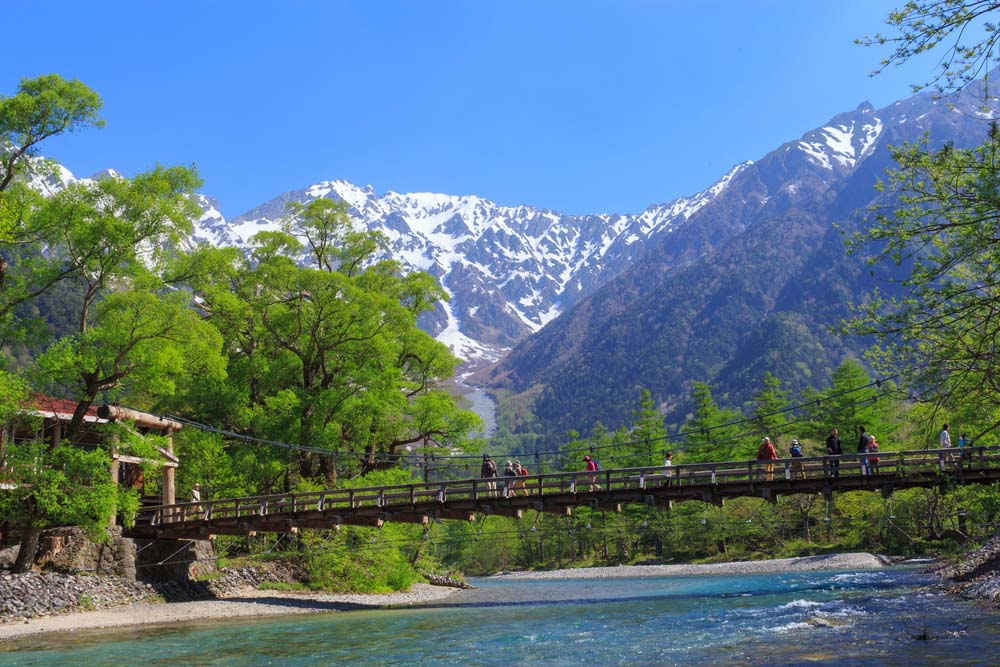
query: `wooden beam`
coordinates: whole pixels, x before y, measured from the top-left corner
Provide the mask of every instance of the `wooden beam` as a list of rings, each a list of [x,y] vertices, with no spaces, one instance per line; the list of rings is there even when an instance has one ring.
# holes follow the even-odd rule
[[[170,429],[175,431],[182,429],[182,424],[178,422],[155,415],[114,405],[102,405],[97,408],[98,417],[103,419],[114,420],[126,420],[131,421],[140,426],[163,430]]]

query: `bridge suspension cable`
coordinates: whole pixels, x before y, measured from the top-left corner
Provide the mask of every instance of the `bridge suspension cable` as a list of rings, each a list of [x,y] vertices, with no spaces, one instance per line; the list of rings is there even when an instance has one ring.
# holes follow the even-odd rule
[[[577,447],[529,452],[493,453],[494,459],[530,456],[539,462],[541,458],[559,458],[576,453],[590,452],[638,445],[665,444],[673,440],[686,438],[691,435],[704,435],[715,430],[753,423],[758,424],[764,419],[815,406],[819,407],[824,403],[856,392],[875,387],[880,389],[886,383],[897,378],[897,374],[862,385],[770,412],[758,414],[695,430],[687,430],[654,438],[646,438],[599,445],[582,445]],[[412,452],[391,456],[383,454],[369,455],[365,453],[343,451],[252,436],[206,424],[172,414],[164,414],[163,417],[177,421],[189,427],[239,441],[313,453],[339,460],[344,459],[356,459],[360,462],[395,464],[404,461],[419,467],[425,466],[424,455]],[[425,457],[435,464],[451,462],[456,462],[459,468],[464,461],[466,466],[481,458],[482,454],[452,454],[428,453]],[[753,436],[760,431],[754,430],[711,441],[715,444]],[[783,434],[786,426],[811,421],[813,417],[793,420],[776,427],[778,435]],[[874,397],[839,407],[838,411],[860,406],[874,401]],[[685,446],[676,447],[683,451]]]

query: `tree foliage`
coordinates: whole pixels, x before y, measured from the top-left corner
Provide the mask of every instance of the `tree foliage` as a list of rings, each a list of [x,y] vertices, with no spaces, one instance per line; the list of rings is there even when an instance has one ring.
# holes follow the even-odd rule
[[[15,176],[28,172],[27,159],[35,155],[41,142],[51,137],[89,127],[103,127],[104,121],[98,116],[103,104],[98,94],[76,79],[66,80],[55,73],[31,79],[22,79],[16,94],[9,97],[0,96],[0,192],[5,191],[11,184]]]
[[[876,74],[891,66],[897,66],[934,49],[943,48],[944,52],[931,79],[925,83],[912,86],[916,92],[931,86],[942,92],[957,91],[981,76],[990,65],[997,62],[997,43],[1000,38],[1000,26],[997,22],[997,12],[1000,8],[1000,3],[993,0],[909,0],[901,8],[891,11],[885,23],[891,28],[889,32],[865,36],[857,42],[867,46],[889,46],[893,51],[879,63]]]
[[[292,206],[283,232],[266,232],[255,237],[251,257],[207,252],[197,265],[211,267],[193,281],[202,299],[202,308],[227,342],[229,385],[240,384],[224,414],[226,421],[247,432],[328,450],[330,455],[298,454],[287,485],[319,474],[334,482],[339,471],[378,468],[396,461],[408,448],[465,447],[480,421],[474,414],[459,409],[441,383],[451,376],[457,361],[444,346],[416,327],[416,318],[445,295],[439,286],[425,274],[402,275],[397,262],[375,259],[381,236],[352,230],[344,204],[318,199],[305,206]],[[215,392],[215,387],[203,383],[202,391]]]
[[[948,145],[932,151],[925,145],[906,145],[894,151],[899,168],[890,172],[884,186],[897,203],[891,210],[878,213],[875,225],[852,241],[853,247],[873,246],[880,250],[872,262],[890,261],[910,266],[905,295],[892,299],[878,292],[858,308],[858,316],[847,329],[853,333],[876,336],[880,347],[872,354],[880,369],[902,372],[905,385],[919,398],[937,401],[944,405],[973,404],[981,414],[997,413],[1000,382],[995,370],[995,341],[1000,333],[1000,237],[1000,130],[992,123],[984,143],[973,149],[961,149]]]

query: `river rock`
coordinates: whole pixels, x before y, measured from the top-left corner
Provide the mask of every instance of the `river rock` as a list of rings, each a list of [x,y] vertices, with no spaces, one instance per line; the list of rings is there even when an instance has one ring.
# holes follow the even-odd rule
[[[146,600],[157,600],[161,599],[152,588],[124,577],[112,576],[84,576],[47,572],[31,572],[23,574],[0,574],[0,623],[6,623],[67,612],[100,609]]]

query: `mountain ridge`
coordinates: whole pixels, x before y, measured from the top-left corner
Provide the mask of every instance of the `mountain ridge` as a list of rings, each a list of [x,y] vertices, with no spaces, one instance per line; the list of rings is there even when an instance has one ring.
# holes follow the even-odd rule
[[[850,314],[848,302],[862,298],[875,284],[888,285],[899,275],[890,267],[868,267],[863,257],[847,257],[842,237],[868,224],[868,207],[879,202],[874,182],[892,163],[889,146],[919,140],[923,134],[969,146],[986,136],[982,114],[975,113],[974,94],[947,102],[922,94],[877,110],[866,102],[768,153],[736,176],[726,189],[671,234],[651,243],[645,256],[566,311],[558,321],[526,339],[480,380],[495,389],[530,399],[512,403],[531,405],[537,428],[554,437],[571,428],[583,432],[597,424],[626,424],[643,388],[650,389],[662,412],[675,421],[684,418],[692,379],[711,382],[723,404],[739,406],[749,399],[765,371],[772,372],[796,391],[823,381],[843,358],[858,355],[869,341],[837,337],[832,326]]]

